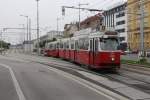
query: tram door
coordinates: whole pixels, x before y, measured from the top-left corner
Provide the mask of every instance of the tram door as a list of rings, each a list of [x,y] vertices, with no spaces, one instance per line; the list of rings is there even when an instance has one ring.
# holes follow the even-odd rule
[[[77,55],[78,45],[78,41],[76,39],[75,44],[75,48],[74,55],[75,53],[74,57],[74,61],[77,61],[77,57],[78,53]]]
[[[96,65],[96,61],[98,49],[98,39],[96,38],[92,38],[94,39],[90,39],[90,64],[92,65]]]

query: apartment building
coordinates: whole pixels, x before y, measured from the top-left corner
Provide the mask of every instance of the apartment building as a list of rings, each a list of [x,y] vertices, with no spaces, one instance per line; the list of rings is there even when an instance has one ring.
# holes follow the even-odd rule
[[[120,2],[112,6],[108,9],[105,11],[104,12],[103,17],[104,17],[103,21],[103,25],[107,28],[105,29],[111,29],[109,28],[113,29],[112,28],[116,30],[119,34],[120,39],[120,43],[121,43],[127,46],[126,43],[127,45],[127,16],[126,11],[127,3],[125,2]]]
[[[128,44],[130,49],[133,50],[140,50],[140,25],[141,23],[140,18],[141,20],[140,11],[140,0],[128,0],[127,5],[128,18],[127,21],[128,21],[127,24],[128,22],[127,28],[128,26]],[[145,50],[150,50],[150,9],[149,11],[150,7],[150,1],[148,0],[142,0],[144,1],[143,5],[144,3],[144,42]]]

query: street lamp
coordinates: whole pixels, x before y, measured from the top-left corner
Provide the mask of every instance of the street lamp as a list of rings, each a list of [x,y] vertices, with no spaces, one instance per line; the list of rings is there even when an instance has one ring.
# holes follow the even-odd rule
[[[37,4],[37,41],[38,43],[37,44],[38,54],[40,54],[40,48],[39,50],[40,47],[39,42],[40,44],[39,33],[39,0],[36,0]]]
[[[22,47],[24,53],[25,51],[24,43],[25,41],[25,25],[23,24],[18,24],[22,26],[23,32],[22,31],[23,35],[22,42]]]
[[[27,18],[27,42],[28,40],[28,27],[29,25],[28,24],[29,20],[28,22],[29,18],[30,17],[23,15],[19,15],[26,18]]]
[[[0,40],[0,46],[1,50],[0,51],[2,55],[2,45],[3,47],[2,42],[2,35],[3,31],[2,30],[0,34],[1,36],[1,40],[0,38],[1,42]]]
[[[49,31],[51,27],[47,27],[44,29],[47,33],[46,45],[48,45],[49,35],[48,29]]]
[[[140,0],[140,12],[141,16],[140,21],[140,35],[141,45],[141,49],[140,47],[141,51],[141,55],[142,59],[145,59],[145,55],[144,42],[144,15],[145,17],[144,10],[144,0]]]

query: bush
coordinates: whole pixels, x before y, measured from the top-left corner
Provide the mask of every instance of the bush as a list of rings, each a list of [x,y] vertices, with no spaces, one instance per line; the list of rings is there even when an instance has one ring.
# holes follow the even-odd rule
[[[143,63],[141,64],[146,63],[147,63],[147,59],[143,58],[139,60],[138,63]]]

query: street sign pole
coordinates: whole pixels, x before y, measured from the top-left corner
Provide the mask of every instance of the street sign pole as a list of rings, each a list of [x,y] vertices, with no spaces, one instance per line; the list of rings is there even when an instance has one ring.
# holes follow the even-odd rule
[[[140,45],[140,52],[139,57],[140,55],[140,60],[145,59],[145,54],[144,41],[144,0],[140,0],[140,16],[141,14],[140,19],[140,42],[141,40]]]

